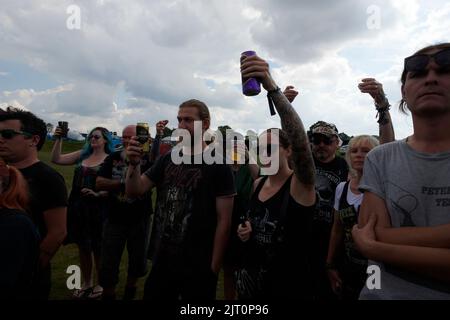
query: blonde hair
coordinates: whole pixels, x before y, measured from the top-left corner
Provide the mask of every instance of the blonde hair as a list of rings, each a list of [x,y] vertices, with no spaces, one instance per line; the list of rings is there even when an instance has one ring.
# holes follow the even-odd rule
[[[349,141],[347,150],[345,156],[345,160],[347,161],[350,171],[351,175],[356,174],[355,170],[353,169],[351,164],[350,157],[351,149],[355,146],[361,144],[361,143],[366,141],[370,143],[371,149],[372,149],[379,145],[380,144],[378,139],[370,135],[360,135],[354,137]]]

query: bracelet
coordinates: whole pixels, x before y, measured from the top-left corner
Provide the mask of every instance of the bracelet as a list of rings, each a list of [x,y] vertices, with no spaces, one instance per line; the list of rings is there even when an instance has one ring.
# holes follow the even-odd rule
[[[389,122],[387,118],[386,117],[386,112],[390,110],[390,105],[388,100],[386,96],[384,96],[384,99],[382,103],[380,104],[383,106],[381,106],[375,102],[374,102],[377,113],[375,118],[378,118],[377,123],[381,124],[379,125],[384,125],[388,123]]]
[[[377,111],[382,111],[389,110],[391,105],[390,105],[388,100],[386,96],[384,96],[384,100],[383,101],[380,105],[378,104],[374,101],[374,104]]]
[[[336,270],[337,268],[336,264],[333,262],[326,262],[325,267],[326,270]]]

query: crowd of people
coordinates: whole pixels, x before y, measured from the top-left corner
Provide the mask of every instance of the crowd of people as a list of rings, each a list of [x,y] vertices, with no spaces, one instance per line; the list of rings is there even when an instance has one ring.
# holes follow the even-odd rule
[[[406,139],[395,141],[394,129],[389,111],[391,107],[380,82],[372,78],[363,79],[357,88],[373,98],[378,119],[379,139],[369,135],[353,136],[343,159],[337,152],[342,142],[335,124],[318,121],[307,130],[298,114],[291,104],[299,94],[292,85],[281,90],[271,75],[268,62],[256,55],[241,58],[242,79],[256,78],[267,92],[269,101],[280,118],[280,128],[268,128],[258,138],[258,155],[253,154],[249,141],[231,141],[232,149],[231,163],[197,161],[175,162],[171,151],[160,155],[160,143],[167,121],[159,121],[150,151],[145,153],[134,124],[126,126],[122,133],[122,149],[113,149],[109,130],[102,127],[91,129],[83,149],[62,155],[62,128],[57,127],[50,161],[60,165],[76,165],[69,198],[63,177],[37,157],[47,134],[45,122],[30,112],[10,107],[0,113],[0,299],[48,299],[51,287],[51,261],[61,245],[73,243],[78,247],[82,286],[73,292],[73,299],[92,299],[115,300],[121,259],[126,246],[128,254],[128,268],[123,300],[135,300],[138,280],[147,274],[143,300],[193,299],[208,301],[215,300],[220,269],[224,271],[224,296],[226,300],[242,299],[302,299],[319,301],[369,299],[450,299],[450,252],[449,248],[450,194],[450,42],[423,48],[405,59],[401,80],[401,112],[411,112],[414,130]],[[198,128],[202,135],[210,130],[211,118],[209,109],[204,102],[192,98],[180,104],[177,117],[179,129],[183,129],[191,139],[178,141],[185,146],[176,151],[186,159],[197,159],[207,152],[217,155],[223,151],[218,140],[208,141],[193,139]],[[381,285],[375,289],[366,285],[368,266],[379,267]],[[278,166],[274,174],[264,174],[264,169],[276,161]],[[156,203],[152,201],[152,191],[156,191]],[[226,152],[217,158],[231,158]]]

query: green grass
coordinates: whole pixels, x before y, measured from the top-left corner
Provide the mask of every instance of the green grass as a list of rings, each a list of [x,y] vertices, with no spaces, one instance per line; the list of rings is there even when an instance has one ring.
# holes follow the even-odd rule
[[[72,291],[67,288],[66,283],[67,279],[70,275],[65,272],[70,265],[79,265],[78,248],[74,245],[67,245],[60,248],[52,260],[52,287],[50,295],[50,300],[64,300],[71,299],[72,295]],[[48,164],[57,170],[64,177],[68,191],[70,192],[74,169],[74,166],[63,166],[55,165],[50,162],[50,155],[53,144],[53,141],[47,141],[40,152],[39,156],[40,160]],[[122,297],[126,280],[127,260],[127,253],[125,249],[121,262],[120,268],[119,283],[116,289],[118,299]],[[64,142],[62,150],[66,153],[82,149],[83,143],[75,142]],[[217,288],[217,299],[223,299],[223,274],[221,271]],[[143,288],[146,277],[142,277],[138,282],[137,299],[141,299],[143,294]]]

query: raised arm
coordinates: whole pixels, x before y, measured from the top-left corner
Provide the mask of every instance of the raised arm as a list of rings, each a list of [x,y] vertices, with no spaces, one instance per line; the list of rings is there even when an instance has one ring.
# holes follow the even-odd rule
[[[140,166],[142,155],[142,147],[138,141],[136,136],[133,136],[130,140],[129,144],[126,150],[126,154],[129,162],[125,184],[125,191],[128,197],[133,198],[140,196],[146,192],[154,187],[154,183],[144,174],[141,175]]]
[[[364,78],[358,86],[361,92],[370,94],[374,101],[378,114],[377,113],[378,118],[379,130],[380,144],[386,143],[390,142],[395,141],[395,137],[394,130],[389,110],[390,106],[389,102],[385,94],[383,89],[383,85],[374,78]]]
[[[52,149],[51,155],[51,159],[52,163],[60,165],[70,165],[74,164],[80,159],[81,155],[81,150],[73,152],[66,154],[61,154],[62,150],[62,139],[61,137],[62,131],[58,126],[55,131],[54,135],[56,138],[55,142]]]
[[[315,200],[315,190],[314,186],[315,176],[315,169],[312,154],[305,129],[299,116],[286,97],[281,91],[271,76],[269,70],[269,66],[267,62],[257,56],[252,56],[242,59],[241,71],[244,77],[255,77],[259,79],[264,87],[268,92],[269,97],[273,102],[280,116],[282,128],[288,135],[291,143],[293,168],[296,179],[293,179],[293,183],[291,193],[297,201],[303,205],[312,205]]]
[[[168,122],[168,120],[161,120],[163,121],[159,121],[156,125],[156,135],[152,145],[150,156],[150,160],[153,162],[159,157],[160,145],[161,141],[164,131],[164,129]]]

